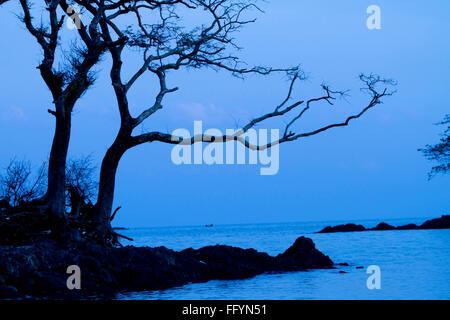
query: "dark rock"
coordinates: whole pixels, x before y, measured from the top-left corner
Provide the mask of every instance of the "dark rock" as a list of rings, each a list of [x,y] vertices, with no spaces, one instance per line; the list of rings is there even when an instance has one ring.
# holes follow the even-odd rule
[[[205,277],[212,279],[241,279],[251,277],[264,272],[268,270],[272,270],[276,268],[276,263],[274,258],[265,253],[260,253],[253,249],[244,249],[221,245],[209,246],[197,250],[189,249],[183,251],[182,254],[193,257],[198,261],[202,261],[206,272]]]
[[[338,263],[335,265],[340,266],[349,266],[349,264],[347,263]]]
[[[336,227],[328,226],[317,233],[329,233],[342,232],[365,231],[375,231],[398,230],[409,230],[432,229],[450,229],[450,215],[444,215],[440,218],[425,221],[420,227],[414,224],[409,224],[401,226],[395,227],[383,222],[377,225],[376,227],[368,229],[361,225],[350,224],[340,225],[334,226]]]
[[[396,228],[386,223],[382,222],[383,223],[380,223],[375,227],[371,229],[368,230],[380,231],[395,230]]]
[[[331,259],[315,248],[314,242],[309,238],[303,237],[299,237],[292,246],[283,253],[277,256],[278,262],[282,265],[284,270],[298,270],[310,268],[319,268],[330,267],[334,264]]]
[[[357,266],[356,269],[364,269],[364,266]]]
[[[203,282],[215,279],[244,279],[266,272],[290,271],[314,268],[327,268],[333,265],[331,259],[317,250],[311,239],[300,237],[288,250],[276,257],[251,249],[244,249],[221,245],[205,247],[197,250],[189,249],[179,252],[162,247],[155,248],[141,247],[106,248],[94,242],[83,241],[67,243],[60,243],[54,240],[45,238],[36,238],[32,244],[22,246],[0,245],[0,296],[4,298],[28,295],[47,298],[69,299],[101,294],[111,294],[123,290],[147,290],[164,289],[193,282]],[[78,265],[81,271],[81,290],[68,290],[65,284],[69,275],[65,272],[70,265]]]
[[[365,227],[361,225],[358,225],[350,223],[348,224],[342,225],[338,225],[334,227],[328,226],[320,231],[318,232],[321,233],[327,233],[346,232],[365,231],[366,231]]]
[[[109,254],[113,261],[114,270],[112,272],[117,282],[118,288],[138,290],[145,289],[163,289],[175,286],[179,286],[191,282],[199,282],[206,281],[205,273],[206,267],[199,261],[191,256],[170,250],[164,247],[153,248],[128,246],[123,248],[111,249]]]
[[[338,272],[341,274],[345,274],[348,272],[341,270]]]
[[[419,227],[422,229],[449,229],[450,227],[450,215],[444,215],[440,218],[429,220],[424,223]]]
[[[406,225],[399,226],[395,229],[400,230],[415,230],[420,229],[418,228],[420,227],[415,224],[408,224]]]
[[[10,299],[14,298],[18,296],[18,291],[15,287],[11,286],[4,285],[0,285],[0,299]]]

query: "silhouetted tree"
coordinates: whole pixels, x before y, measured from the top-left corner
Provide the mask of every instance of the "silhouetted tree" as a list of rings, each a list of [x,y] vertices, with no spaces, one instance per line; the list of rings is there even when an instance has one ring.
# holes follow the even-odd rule
[[[387,88],[395,83],[375,75],[360,75],[364,92],[368,93],[369,99],[359,113],[349,116],[341,122],[332,123],[307,132],[295,132],[294,125],[314,104],[322,102],[333,105],[336,99],[345,95],[345,91],[334,90],[322,84],[323,95],[304,99],[293,99],[295,83],[306,78],[300,67],[276,68],[260,66],[250,67],[234,53],[239,48],[233,36],[244,26],[256,20],[247,17],[252,9],[258,9],[253,0],[49,0],[45,1],[45,14],[37,25],[33,18],[41,7],[33,9],[28,0],[19,0],[22,11],[22,20],[29,33],[35,38],[42,50],[43,56],[38,68],[44,81],[52,94],[54,109],[47,111],[55,117],[55,129],[48,167],[48,186],[45,199],[48,204],[49,212],[60,220],[64,220],[67,203],[77,214],[78,198],[87,197],[74,186],[71,191],[67,186],[70,176],[85,175],[85,171],[66,172],[67,153],[70,139],[72,112],[76,103],[94,81],[93,68],[99,61],[104,52],[108,51],[112,59],[110,75],[120,116],[120,127],[114,141],[107,151],[101,164],[97,200],[94,212],[94,224],[103,242],[114,242],[114,235],[110,225],[116,174],[121,157],[129,149],[142,144],[156,141],[169,144],[222,143],[228,141],[238,141],[253,150],[263,150],[279,144],[315,135],[333,128],[345,126],[382,102],[383,98],[394,93]],[[167,86],[167,78],[170,73],[189,68],[194,69],[209,68],[228,72],[237,77],[244,77],[249,74],[266,76],[275,73],[285,73],[290,82],[287,96],[273,110],[251,120],[233,135],[217,136],[199,135],[186,140],[163,132],[153,131],[134,134],[135,129],[150,117],[163,108],[163,98],[179,89]],[[132,86],[146,73],[154,74],[159,84],[153,102],[137,116],[132,116],[129,109],[128,97]],[[263,145],[252,145],[243,136],[252,128],[271,118],[288,118],[280,140]],[[74,3],[83,9],[83,20],[76,21],[78,40],[72,45],[70,56],[63,55],[63,61],[57,61],[57,50],[61,48],[61,29],[67,14]],[[123,74],[124,54],[125,49],[138,50],[142,53],[142,64],[126,81]],[[183,17],[186,13],[198,15],[196,26],[189,28],[183,25]],[[91,186],[92,178],[87,184]]]
[[[111,236],[111,228],[110,224],[115,184],[115,177],[120,159],[127,150],[139,145],[156,141],[170,144],[218,143],[234,140],[238,141],[253,150],[263,150],[278,144],[318,134],[333,128],[347,126],[351,120],[359,118],[369,110],[382,102],[382,98],[393,94],[387,88],[395,82],[373,75],[360,75],[363,85],[362,90],[369,94],[369,100],[359,113],[348,117],[342,122],[334,123],[306,132],[294,132],[292,126],[316,103],[323,102],[333,105],[337,97],[343,96],[346,92],[333,90],[326,85],[322,86],[323,96],[291,101],[295,83],[306,78],[299,67],[277,69],[268,67],[259,66],[247,68],[245,63],[232,52],[238,48],[233,37],[239,29],[255,20],[246,17],[251,9],[258,9],[253,1],[239,0],[214,0],[154,1],[142,0],[109,2],[108,6],[81,0],[75,0],[77,4],[84,7],[92,16],[99,16],[102,37],[109,43],[117,44],[108,46],[113,62],[110,75],[115,94],[121,121],[116,138],[105,154],[101,166],[99,187],[95,213],[95,217],[102,239],[107,242]],[[238,77],[243,77],[248,74],[268,75],[277,72],[283,72],[291,79],[287,96],[273,111],[254,118],[233,135],[217,137],[202,135],[187,140],[158,131],[133,134],[134,130],[147,119],[163,108],[162,102],[165,96],[178,90],[177,86],[169,88],[166,81],[168,73],[187,68],[210,68],[229,72]],[[132,116],[129,109],[128,96],[131,88],[142,75],[147,72],[153,74],[159,82],[159,89],[149,107],[136,116]],[[252,145],[242,136],[250,129],[268,119],[291,115],[280,140],[264,145]],[[123,74],[123,53],[126,48],[137,49],[142,52],[143,60],[142,64],[129,79],[125,80]],[[192,11],[198,15],[198,22],[196,26],[188,30],[182,26],[182,16],[187,11]],[[119,23],[112,21],[118,16],[128,16]],[[113,14],[106,13],[113,8],[120,9]],[[130,23],[131,16],[135,20]]]
[[[419,151],[423,152],[427,159],[441,163],[438,165],[433,167],[429,175],[430,179],[437,174],[445,174],[450,172],[450,114],[445,116],[443,121],[437,124],[447,126],[446,130],[441,134],[441,138],[439,143],[434,145],[428,145],[423,149],[419,149]]]
[[[31,162],[26,160],[19,160],[16,158],[12,158],[5,169],[5,173],[0,176],[0,199],[5,200],[13,207],[17,207],[22,204],[32,201],[42,196],[45,192],[46,182],[45,184],[46,172],[46,163],[42,164],[39,168],[36,175],[33,175],[33,172]]]
[[[30,160],[19,160],[14,156],[10,161],[3,174],[0,174],[0,199],[5,200],[13,207],[17,207],[22,204],[31,202],[37,200],[44,195],[47,187],[47,162],[41,164],[34,175]],[[78,215],[81,205],[94,201],[99,183],[94,178],[96,167],[93,165],[92,156],[83,156],[76,158],[68,159],[65,176],[66,180],[65,186],[67,203],[65,208],[70,208],[72,217]]]
[[[67,155],[70,137],[72,112],[77,101],[86,91],[94,81],[92,69],[97,63],[106,49],[107,45],[98,32],[99,16],[87,17],[82,21],[77,21],[77,32],[81,41],[73,43],[69,56],[65,55],[60,43],[61,39],[60,34],[68,12],[72,12],[69,8],[69,4],[63,0],[48,0],[42,5],[35,7],[27,0],[19,0],[22,11],[21,18],[27,30],[35,39],[42,50],[43,56],[38,68],[41,76],[51,93],[54,110],[47,111],[55,117],[55,130],[48,165],[48,185],[45,199],[48,206],[48,212],[60,221],[64,220],[65,206],[65,178]],[[64,57],[63,61],[57,61],[58,48]],[[40,17],[37,23],[33,20],[35,15]]]

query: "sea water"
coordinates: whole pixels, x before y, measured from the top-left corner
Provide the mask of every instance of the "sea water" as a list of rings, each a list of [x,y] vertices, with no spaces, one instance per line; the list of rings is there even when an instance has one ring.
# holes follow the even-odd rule
[[[180,227],[140,228],[119,231],[136,241],[123,243],[138,246],[163,246],[176,250],[182,250],[188,247],[198,248],[209,245],[222,244],[247,248],[253,248],[274,255],[281,253],[294,243],[296,238],[303,235],[312,239],[318,249],[328,256],[336,263],[348,263],[350,266],[339,266],[335,269],[263,274],[247,280],[219,281],[187,285],[166,290],[120,293],[116,299],[175,299],[184,300],[233,299],[244,300],[255,299],[284,300],[309,299],[450,299],[450,230],[427,230],[377,231],[321,234],[315,233],[326,226],[354,222],[370,228],[382,221],[365,220],[367,221],[333,221],[294,223],[257,224],[237,225],[218,225],[208,229],[204,226]],[[381,271],[381,288],[369,290],[367,284],[368,275],[367,268],[372,265],[379,266]],[[395,226],[410,223],[422,224],[427,218],[383,220]]]

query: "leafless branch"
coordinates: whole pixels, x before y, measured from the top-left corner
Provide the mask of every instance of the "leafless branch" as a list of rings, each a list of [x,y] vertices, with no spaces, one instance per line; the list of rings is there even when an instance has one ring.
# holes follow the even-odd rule
[[[0,198],[8,201],[11,206],[16,207],[24,203],[41,197],[45,191],[46,163],[42,164],[39,168],[36,175],[33,176],[33,170],[30,162],[25,160],[19,160],[13,157],[5,169],[5,173],[0,176]]]
[[[347,92],[343,91],[333,91],[327,86],[323,85],[322,87],[326,94],[322,97],[309,99],[306,103],[306,107],[286,125],[283,136],[279,140],[263,145],[254,145],[241,136],[258,123],[273,117],[283,116],[293,110],[305,101],[298,101],[281,110],[279,105],[273,112],[254,119],[241,129],[236,131],[233,135],[213,136],[202,134],[186,139],[159,132],[152,132],[132,137],[132,144],[136,145],[148,142],[157,141],[172,144],[190,145],[201,142],[216,142],[220,143],[228,141],[238,141],[246,147],[252,150],[264,150],[285,142],[294,141],[299,139],[316,135],[334,128],[348,126],[351,121],[359,118],[375,106],[382,103],[382,99],[395,93],[396,92],[388,89],[396,84],[393,80],[385,79],[375,75],[368,76],[361,74],[360,79],[365,86],[360,89],[364,92],[368,93],[371,99],[367,105],[358,113],[348,117],[342,122],[330,124],[309,132],[297,133],[288,130],[310,107],[311,103],[324,101],[332,105],[337,95],[343,96]],[[293,90],[290,89],[288,98]]]

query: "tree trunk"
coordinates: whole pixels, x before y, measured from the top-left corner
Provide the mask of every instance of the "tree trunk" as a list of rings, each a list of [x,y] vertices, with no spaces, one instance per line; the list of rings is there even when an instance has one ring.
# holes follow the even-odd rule
[[[111,216],[114,197],[115,183],[117,169],[121,158],[127,149],[124,145],[123,141],[126,140],[119,135],[111,146],[107,151],[103,159],[101,167],[100,176],[99,187],[97,201],[94,212],[94,221],[97,225],[97,229],[102,235],[102,237],[109,237],[112,231],[111,224]],[[104,238],[103,238],[103,240],[109,240]]]
[[[47,197],[49,213],[55,218],[62,221],[64,220],[65,208],[65,177],[66,163],[70,137],[71,127],[71,112],[65,112],[64,105],[56,105],[57,112],[55,113],[56,123],[53,141],[49,159],[48,176],[48,182]]]

